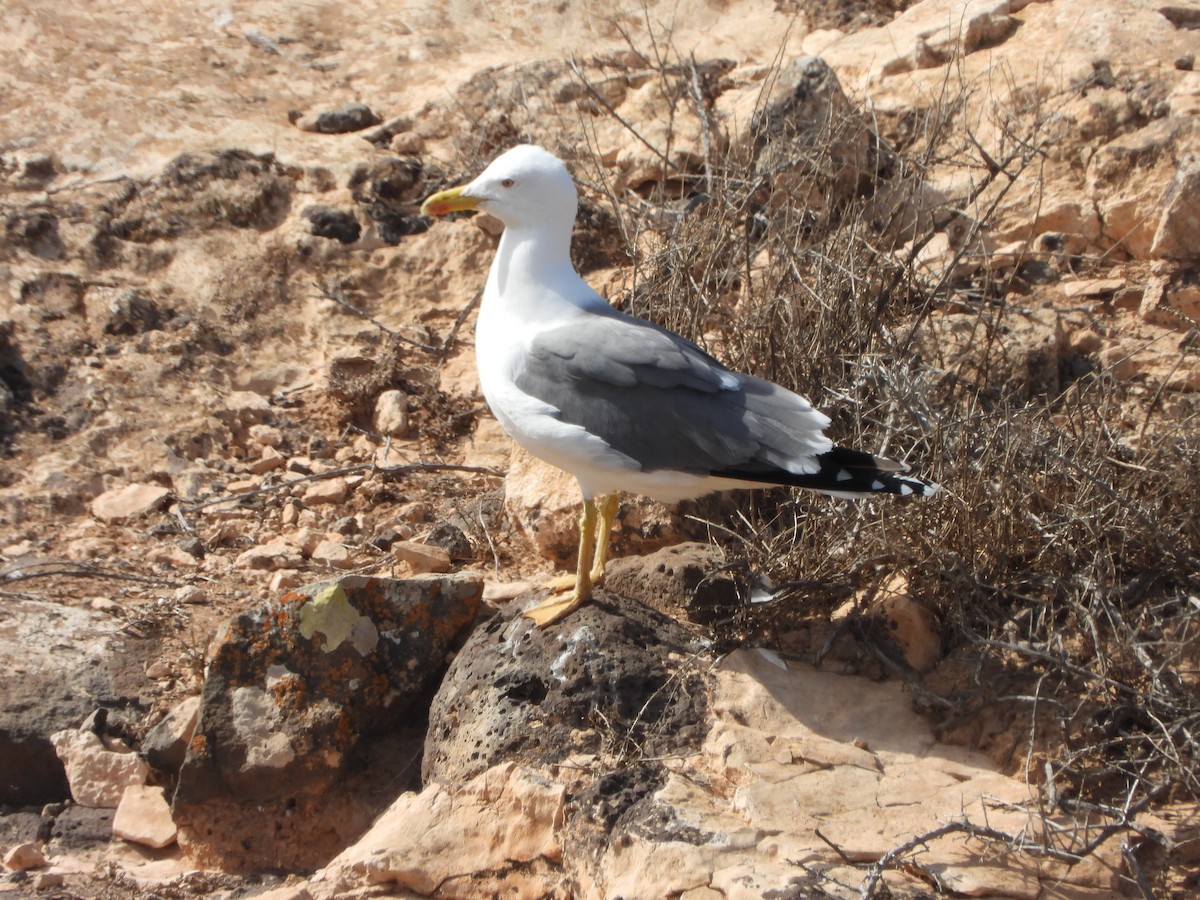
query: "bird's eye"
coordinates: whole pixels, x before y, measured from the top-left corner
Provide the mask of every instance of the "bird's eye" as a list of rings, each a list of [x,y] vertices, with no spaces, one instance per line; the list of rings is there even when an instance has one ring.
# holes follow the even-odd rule
[[[501,180],[501,186],[505,188],[509,188],[513,187],[515,183],[513,179],[509,178]]]

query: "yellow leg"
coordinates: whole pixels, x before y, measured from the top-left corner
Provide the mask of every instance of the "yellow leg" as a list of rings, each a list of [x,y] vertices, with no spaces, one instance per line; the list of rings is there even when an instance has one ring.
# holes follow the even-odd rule
[[[575,588],[564,596],[558,597],[552,595],[523,613],[541,627],[545,627],[572,612],[591,598],[593,585],[591,572],[596,541],[597,509],[593,500],[585,498],[580,523],[580,539]]]
[[[599,522],[597,532],[593,567],[591,571],[591,579],[595,585],[602,583],[607,560],[612,527],[618,508],[618,498],[616,494],[611,494],[604,498],[599,507]]]
[[[619,506],[617,494],[613,494],[606,497],[596,505],[599,515],[594,554],[590,575],[593,585],[598,587],[603,581],[604,571],[607,560],[612,526]],[[577,574],[555,576],[543,585],[553,592],[559,593],[571,590],[577,586]]]

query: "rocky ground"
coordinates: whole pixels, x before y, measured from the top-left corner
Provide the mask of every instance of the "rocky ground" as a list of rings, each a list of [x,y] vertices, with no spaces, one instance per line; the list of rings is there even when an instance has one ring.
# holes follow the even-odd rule
[[[935,731],[912,704],[978,673],[944,656],[947,624],[910,596],[902,572],[874,600],[904,665],[880,666],[835,612],[780,634],[717,628],[744,602],[720,548],[683,542],[739,526],[738,501],[707,501],[679,512],[640,500],[625,505],[603,600],[547,633],[530,630],[512,602],[573,553],[575,488],[512,448],[481,403],[471,351],[475,304],[495,241],[495,222],[431,222],[417,213],[425,195],[466,179],[501,148],[531,138],[562,153],[586,188],[575,246],[579,268],[612,301],[635,306],[664,232],[630,223],[676,220],[725,155],[772,176],[762,220],[859,196],[889,147],[920,145],[939,113],[975,156],[937,158],[903,197],[875,193],[877,224],[937,301],[912,343],[951,380],[972,381],[979,345],[998,346],[1012,393],[1044,397],[1088,373],[1120,386],[1110,427],[1135,446],[1160,418],[1196,429],[1200,303],[1199,6],[1193,3],[961,0],[630,4],[600,13],[570,3],[8,2],[0,35],[0,278],[0,639],[6,666],[0,689],[0,892],[68,897],[237,896],[808,897],[930,894],[1019,897],[1187,896],[1200,840],[1193,792],[1175,791],[1135,810],[1046,808],[1021,719]],[[823,181],[786,172],[789,151],[837,120]],[[998,283],[1016,314],[983,335],[976,302]],[[921,461],[954,490],[952,460]]]

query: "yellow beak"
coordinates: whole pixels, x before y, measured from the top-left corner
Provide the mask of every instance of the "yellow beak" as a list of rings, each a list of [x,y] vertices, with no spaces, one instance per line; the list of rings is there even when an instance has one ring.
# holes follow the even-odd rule
[[[442,216],[454,212],[472,210],[477,209],[481,201],[477,198],[462,195],[465,185],[436,193],[425,200],[421,207],[420,212],[425,215],[436,216]]]

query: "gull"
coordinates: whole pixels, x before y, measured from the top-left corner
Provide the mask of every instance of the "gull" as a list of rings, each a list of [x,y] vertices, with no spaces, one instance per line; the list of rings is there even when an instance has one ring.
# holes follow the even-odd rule
[[[505,225],[484,289],[476,327],[476,358],[481,388],[489,407],[509,435],[532,454],[576,477],[583,497],[576,575],[523,614],[544,628],[586,603],[603,576],[619,493],[633,493],[671,502],[729,489],[786,485],[840,497],[859,498],[878,493],[929,496],[940,490],[936,483],[907,475],[904,464],[835,445],[824,433],[831,421],[800,395],[761,378],[733,371],[690,341],[658,325],[615,310],[578,275],[570,259],[571,234],[579,203],[575,184],[563,162],[540,146],[518,145],[499,156],[470,183],[431,195],[420,208],[423,214],[440,217],[456,211],[481,210]]]

